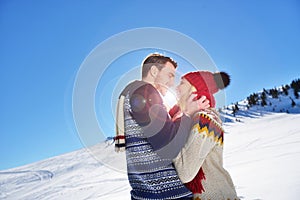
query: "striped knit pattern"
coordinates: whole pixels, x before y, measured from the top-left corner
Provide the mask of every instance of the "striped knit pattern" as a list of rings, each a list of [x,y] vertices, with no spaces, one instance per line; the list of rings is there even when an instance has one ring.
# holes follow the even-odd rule
[[[142,129],[131,116],[130,112],[131,110],[129,100],[129,95],[126,95],[124,103],[124,117],[125,123],[124,123],[126,146],[126,153],[128,176],[129,182],[132,188],[131,192],[131,196],[136,199],[152,200],[156,199],[157,200],[176,199],[184,197],[191,196],[191,192],[183,185],[178,176],[175,169],[172,164],[172,161],[161,159],[156,153],[146,138],[143,138]]]
[[[197,130],[196,132],[203,134],[203,137],[208,137],[212,138],[215,142],[217,144],[222,146],[224,138],[223,140],[224,131],[220,124],[218,123],[214,120],[208,115],[204,113],[200,113],[200,114],[195,116],[194,119],[195,121],[199,121],[199,123],[197,123],[194,125],[192,129],[196,129]]]

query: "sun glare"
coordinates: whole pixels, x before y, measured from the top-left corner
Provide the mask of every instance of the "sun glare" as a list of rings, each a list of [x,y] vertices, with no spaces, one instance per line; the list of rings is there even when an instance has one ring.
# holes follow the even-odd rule
[[[165,104],[170,108],[172,108],[177,102],[176,93],[174,91],[170,90],[168,90],[166,94],[163,98]]]

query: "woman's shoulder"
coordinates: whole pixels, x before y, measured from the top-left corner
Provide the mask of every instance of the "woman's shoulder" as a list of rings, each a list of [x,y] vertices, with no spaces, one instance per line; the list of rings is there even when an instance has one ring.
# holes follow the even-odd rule
[[[194,115],[194,119],[195,118],[203,117],[208,118],[212,120],[221,125],[222,125],[222,119],[221,121],[220,116],[218,112],[213,108],[208,108],[210,109],[205,109],[198,112]]]
[[[195,114],[193,119],[195,123],[198,123],[203,126],[213,127],[217,129],[220,129],[221,132],[224,132],[222,125],[222,121],[220,118],[218,112],[213,109],[206,109],[201,111],[200,111]]]
[[[223,143],[224,130],[223,128],[221,124],[222,123],[217,122],[220,120],[218,116],[215,115],[217,114],[212,114],[211,112],[207,111],[204,110],[199,112],[194,115],[194,124],[192,130],[193,132],[197,133],[201,133],[209,137],[212,137],[216,143],[219,143],[222,147]],[[217,117],[218,119],[215,118]]]

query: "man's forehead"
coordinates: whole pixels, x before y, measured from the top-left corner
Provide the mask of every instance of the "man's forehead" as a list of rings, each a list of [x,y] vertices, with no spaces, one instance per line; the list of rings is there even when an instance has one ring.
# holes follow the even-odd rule
[[[165,63],[163,68],[165,71],[174,72],[175,73],[176,68],[175,67],[172,63],[168,62],[166,63]]]

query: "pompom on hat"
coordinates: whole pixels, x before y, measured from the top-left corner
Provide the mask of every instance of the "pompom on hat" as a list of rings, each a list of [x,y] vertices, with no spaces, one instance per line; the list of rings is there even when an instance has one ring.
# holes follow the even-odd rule
[[[208,71],[199,71],[195,72],[191,72],[186,74],[181,78],[184,78],[192,85],[196,88],[197,99],[198,99],[202,96],[206,96],[206,98],[210,101],[210,105],[211,107],[215,107],[216,101],[215,103],[215,99],[213,95],[219,91],[220,90],[225,88],[229,85],[230,81],[230,76],[225,72],[220,72],[212,73]]]

